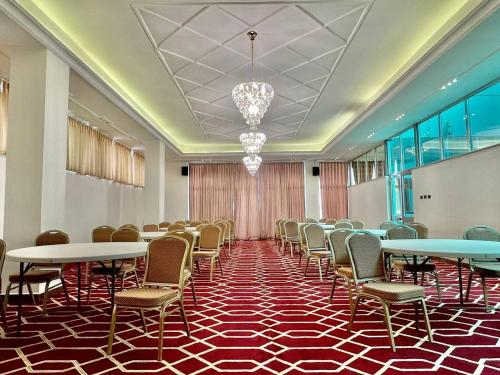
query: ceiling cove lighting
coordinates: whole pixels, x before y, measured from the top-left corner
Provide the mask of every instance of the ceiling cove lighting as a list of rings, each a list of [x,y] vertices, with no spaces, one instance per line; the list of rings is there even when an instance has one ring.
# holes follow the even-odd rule
[[[257,155],[253,154],[243,158],[243,162],[248,171],[251,176],[255,176],[257,172],[262,161],[262,158]]]
[[[254,41],[258,33],[254,31],[249,31],[246,35],[250,38],[251,44],[251,65],[252,81],[238,84],[232,91],[232,97],[236,105],[250,127],[251,130],[254,130],[260,122],[274,97],[274,91],[271,85],[267,83],[253,81],[254,77]]]

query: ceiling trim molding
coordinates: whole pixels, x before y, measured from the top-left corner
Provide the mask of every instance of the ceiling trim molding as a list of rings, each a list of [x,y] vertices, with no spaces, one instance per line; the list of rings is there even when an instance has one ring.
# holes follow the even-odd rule
[[[436,43],[408,69],[389,86],[376,100],[371,103],[352,121],[343,129],[321,150],[320,154],[325,155],[337,144],[342,140],[344,136],[356,127],[398,94],[404,88],[420,74],[437,60],[443,54],[461,40],[474,28],[495,12],[498,7],[496,1],[486,0],[474,9],[463,19],[453,27]]]
[[[140,114],[123,98],[80,59],[58,40],[32,16],[29,13],[13,0],[0,0],[0,10],[40,43],[61,59],[93,86],[115,105],[148,131],[155,137],[164,142],[167,147],[178,156],[182,155],[181,151],[146,119]]]

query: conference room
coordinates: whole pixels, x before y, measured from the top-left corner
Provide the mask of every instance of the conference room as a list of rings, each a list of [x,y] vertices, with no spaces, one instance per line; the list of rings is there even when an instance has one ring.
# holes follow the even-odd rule
[[[200,0],[0,0],[0,373],[139,374],[419,374],[500,374],[500,3],[496,0]]]

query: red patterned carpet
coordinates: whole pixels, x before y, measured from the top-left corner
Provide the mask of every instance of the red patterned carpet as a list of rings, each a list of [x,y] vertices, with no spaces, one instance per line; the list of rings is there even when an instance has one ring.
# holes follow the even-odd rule
[[[166,320],[164,362],[156,361],[157,314],[147,313],[149,335],[143,335],[138,314],[131,311],[119,314],[113,356],[106,356],[105,349],[109,327],[108,300],[104,290],[93,293],[90,305],[84,305],[80,311],[66,305],[63,297],[51,299],[49,317],[42,317],[38,307],[26,306],[22,338],[16,338],[11,328],[0,341],[0,374],[40,373],[109,374],[124,372],[174,374],[214,374],[228,372],[235,374],[414,374],[418,373],[455,374],[500,374],[500,314],[476,310],[435,309],[438,303],[433,285],[428,288],[428,301],[435,343],[428,343],[423,330],[417,332],[413,326],[413,306],[393,308],[393,327],[396,334],[397,354],[390,351],[382,316],[370,310],[361,310],[353,334],[347,334],[346,325],[349,314],[346,289],[338,287],[333,305],[328,302],[331,285],[330,279],[320,284],[315,268],[306,278],[298,264],[298,259],[280,255],[272,241],[240,242],[228,261],[224,261],[224,279],[218,274],[213,284],[208,281],[208,270],[202,266],[202,274],[194,276],[200,305],[194,307],[189,291],[185,297],[192,335],[189,339],[184,334],[180,316],[174,315]],[[440,263],[440,275],[442,284],[451,284],[456,278],[456,268]],[[456,302],[458,288],[446,286],[444,293],[444,306]],[[490,283],[491,303],[500,306],[500,284]],[[473,298],[478,305],[482,302],[480,286],[474,284]],[[8,310],[9,324],[14,326],[14,306]],[[69,272],[68,282],[75,286],[74,272]]]

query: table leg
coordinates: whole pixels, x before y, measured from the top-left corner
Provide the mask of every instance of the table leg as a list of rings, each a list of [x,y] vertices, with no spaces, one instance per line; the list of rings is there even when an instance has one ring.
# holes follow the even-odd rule
[[[79,261],[77,264],[77,303],[79,309],[81,306],[81,264]]]
[[[20,336],[21,330],[22,305],[22,294],[24,279],[24,262],[20,262],[19,271],[18,297],[17,308],[17,333],[16,331],[17,336]]]
[[[459,291],[460,303],[462,306],[464,302],[463,297],[462,275],[462,262],[463,258],[457,258],[458,274]]]
[[[116,267],[115,269],[116,261],[112,259],[111,281],[111,312],[112,312],[114,307],[115,293],[115,285],[116,275],[115,276]]]
[[[413,255],[413,269],[414,267],[413,274],[413,280],[415,285],[419,284],[418,283],[418,279],[417,264],[417,256],[415,255]]]

